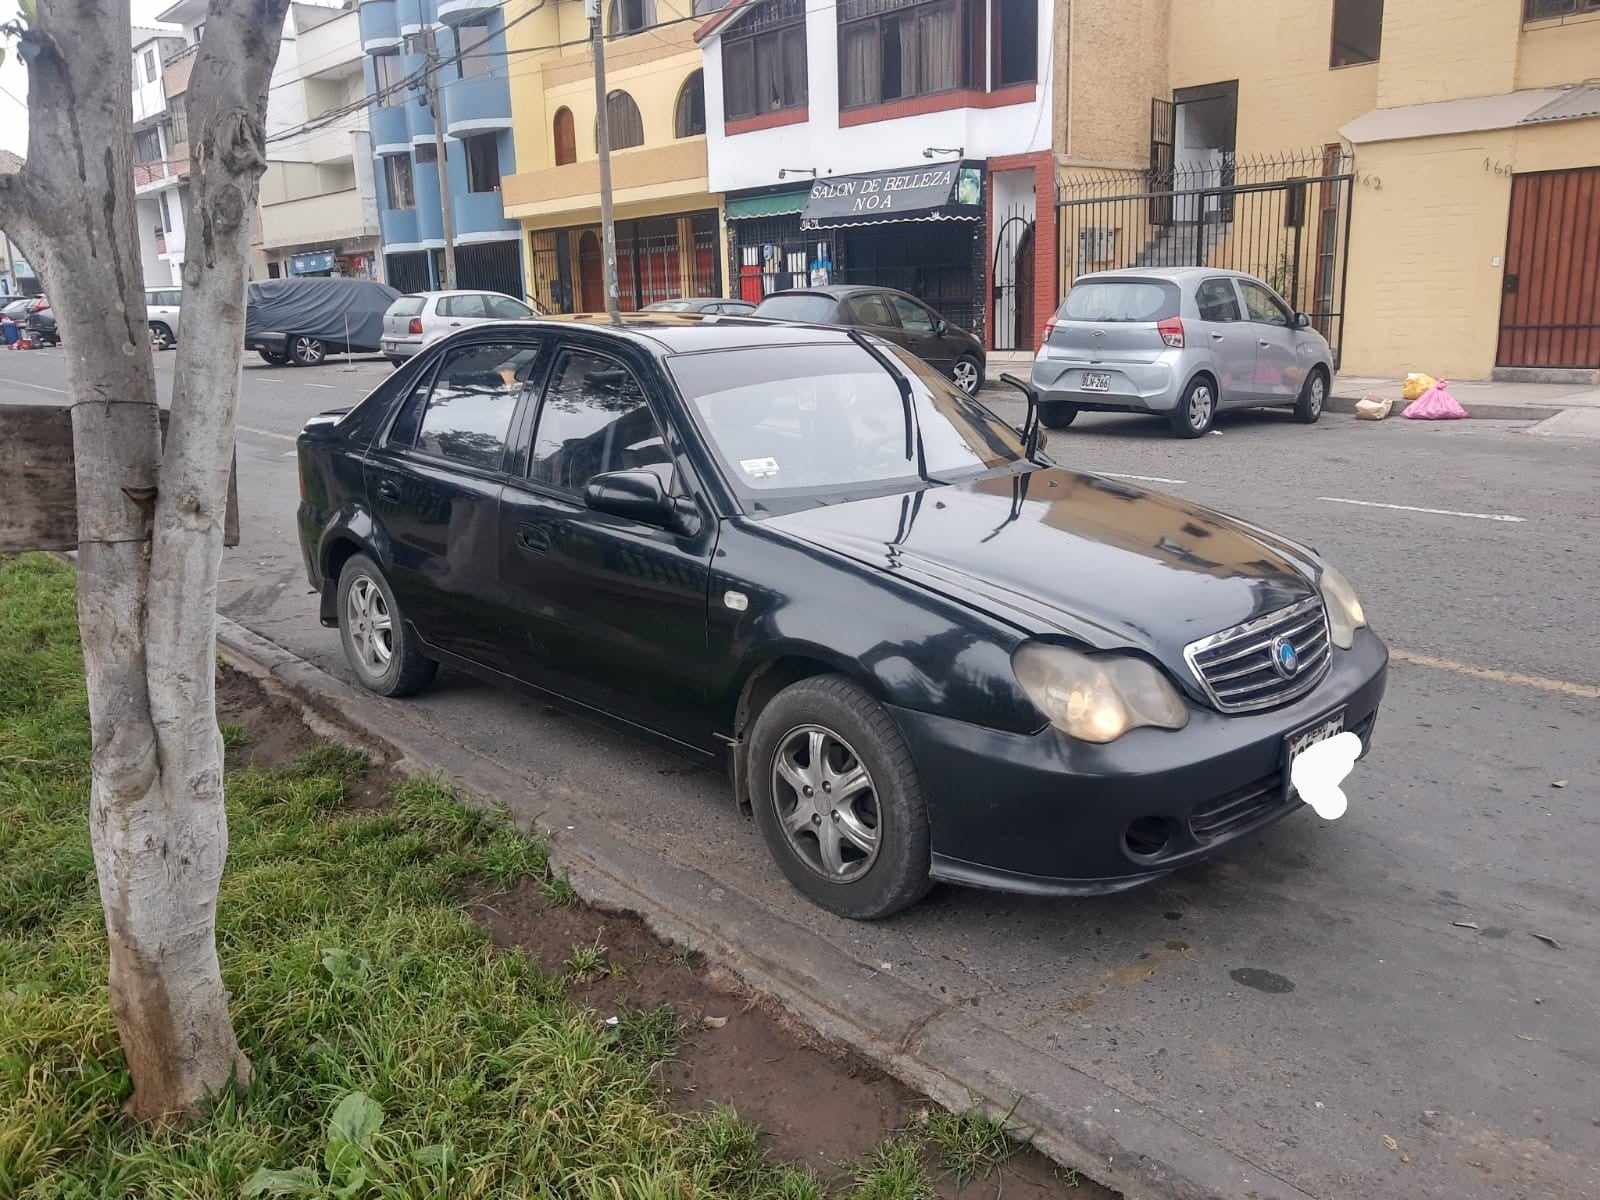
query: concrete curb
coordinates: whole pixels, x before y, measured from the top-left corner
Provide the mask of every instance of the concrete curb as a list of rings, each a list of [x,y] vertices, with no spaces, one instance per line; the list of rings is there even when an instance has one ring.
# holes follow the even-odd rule
[[[314,727],[350,742],[347,729],[389,750],[400,769],[443,774],[484,802],[505,805],[522,828],[536,828],[550,839],[553,861],[591,905],[638,913],[657,934],[696,949],[827,1036],[866,1056],[909,1085],[958,1112],[979,1104],[997,1115],[1007,1113],[1044,1153],[1134,1200],[1195,1200],[1246,1195],[1264,1200],[1309,1200],[1308,1193],[1123,1092],[1041,1055],[955,1004],[942,1004],[888,974],[854,965],[841,972],[838,951],[826,941],[704,873],[627,842],[591,813],[581,792],[518,773],[453,740],[419,708],[360,691],[249,629],[218,615],[219,654],[228,665],[259,680],[270,691],[299,704]]]
[[[1566,411],[1563,407],[1544,405],[1518,405],[1474,402],[1469,405],[1464,403],[1472,419],[1501,420],[1518,420],[1532,423],[1544,420]],[[1330,395],[1326,403],[1326,411],[1350,414],[1355,412],[1355,406],[1361,395],[1336,395]],[[1399,416],[1404,406],[1404,401],[1397,401],[1391,419]]]

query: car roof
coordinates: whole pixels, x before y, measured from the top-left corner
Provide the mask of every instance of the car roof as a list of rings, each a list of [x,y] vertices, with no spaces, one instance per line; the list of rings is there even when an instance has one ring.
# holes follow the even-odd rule
[[[459,295],[494,295],[517,299],[517,297],[490,289],[453,289],[449,290],[418,291],[405,293],[403,298],[435,298]]]
[[[847,330],[829,326],[800,324],[736,315],[654,311],[621,314],[619,322],[613,325],[604,314],[574,314],[513,321],[488,321],[470,327],[475,336],[502,327],[508,330],[562,332],[577,324],[591,332],[629,342],[656,353],[679,354],[737,348],[846,343],[852,340]]]
[[[814,294],[837,299],[864,292],[888,293],[905,296],[909,294],[897,289],[877,285],[859,284],[831,284],[808,287],[785,289],[771,293],[762,299],[769,299],[778,296]]]
[[[1260,281],[1258,277],[1247,272],[1218,267],[1190,266],[1176,267],[1134,267],[1091,272],[1078,276],[1074,282],[1079,282],[1100,279],[1155,279],[1178,283],[1219,276],[1225,276]]]

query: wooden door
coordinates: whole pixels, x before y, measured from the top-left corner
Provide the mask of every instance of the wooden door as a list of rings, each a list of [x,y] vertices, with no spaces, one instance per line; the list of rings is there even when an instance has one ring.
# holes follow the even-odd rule
[[[1580,169],[1514,175],[1504,268],[1502,304],[1496,362],[1500,366],[1600,369],[1600,166]]]
[[[583,230],[579,240],[580,312],[595,313],[606,311],[603,277],[602,252],[599,236],[592,230]]]

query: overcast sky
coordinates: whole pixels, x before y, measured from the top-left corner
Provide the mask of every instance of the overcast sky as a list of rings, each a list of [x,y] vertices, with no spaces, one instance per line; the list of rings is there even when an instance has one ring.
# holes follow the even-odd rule
[[[0,147],[25,156],[27,145],[27,72],[15,52],[15,44],[7,44],[5,64],[0,65]],[[170,6],[172,0],[132,0],[132,18],[135,23],[152,24],[157,13]],[[17,0],[0,0],[0,23],[14,19],[18,12]],[[131,88],[131,67],[129,77]]]

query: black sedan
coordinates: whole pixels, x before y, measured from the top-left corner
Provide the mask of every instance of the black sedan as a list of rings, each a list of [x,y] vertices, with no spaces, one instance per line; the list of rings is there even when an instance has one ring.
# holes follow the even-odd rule
[[[817,903],[852,918],[882,917],[916,902],[936,878],[1044,895],[1117,891],[1158,877],[1302,807],[1288,783],[1290,758],[1306,744],[1345,729],[1369,743],[1388,663],[1350,585],[1310,549],[1181,500],[1053,465],[1037,446],[1037,422],[1019,432],[900,347],[851,331],[665,314],[609,325],[539,321],[478,326],[426,349],[352,410],[315,417],[299,436],[300,536],[310,580],[360,682],[385,696],[418,692],[444,664],[561,699],[727,763],[737,803],[750,808],[786,877]]]
[[[853,285],[831,285],[772,293],[763,300],[752,315],[763,318],[855,328],[908,349],[948,376],[964,393],[974,396],[984,384],[986,355],[980,338],[954,325],[910,294],[884,287]]]

